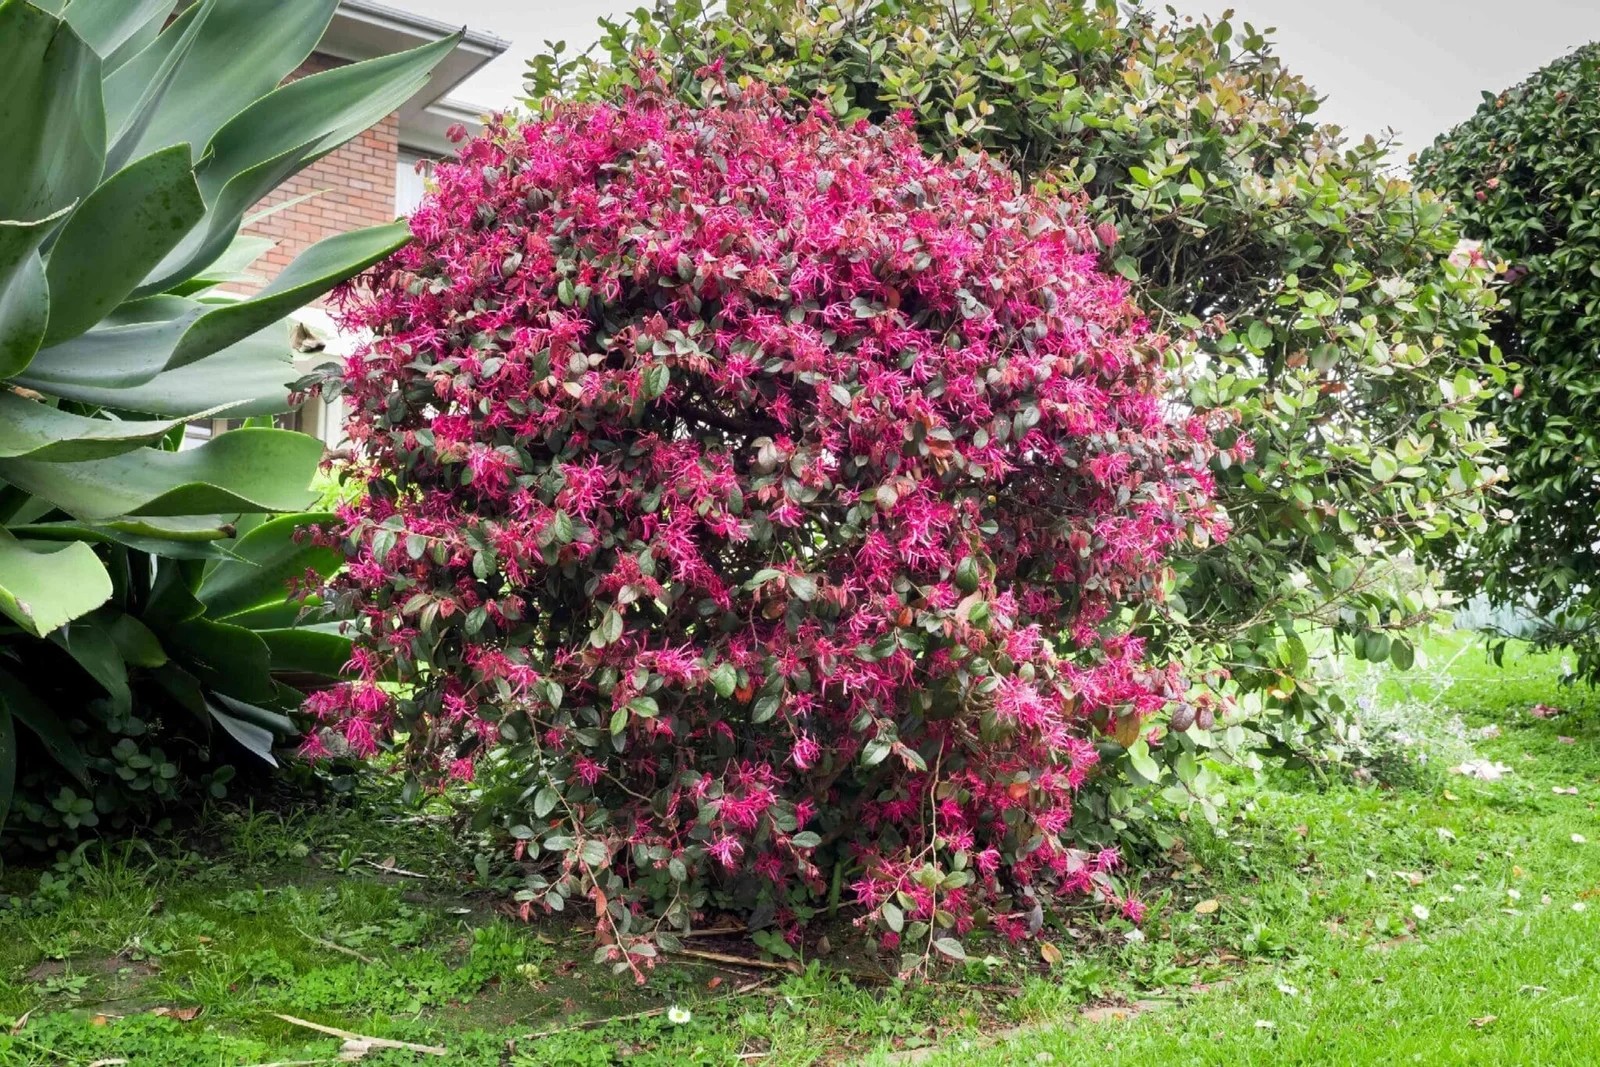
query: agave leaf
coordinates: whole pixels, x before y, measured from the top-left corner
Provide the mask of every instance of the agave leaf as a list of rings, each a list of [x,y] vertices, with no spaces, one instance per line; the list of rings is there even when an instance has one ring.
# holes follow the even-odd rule
[[[304,304],[392,254],[409,240],[409,226],[401,222],[362,229],[321,240],[294,259],[271,284],[254,297],[205,312],[183,334],[166,366],[169,370],[188,365],[262,330]]]
[[[0,699],[0,830],[4,829],[14,794],[18,758],[16,728],[6,704]]]
[[[153,23],[158,27],[173,10],[172,0],[74,0],[65,11],[65,19],[83,41],[102,57],[110,56]]]
[[[73,622],[52,632],[49,639],[69,654],[108,694],[117,713],[126,716],[132,709],[132,694],[127,675],[127,667],[109,629],[97,615]]]
[[[169,658],[157,635],[136,618],[125,613],[118,613],[109,626],[109,633],[125,663],[135,666],[150,669],[160,667],[169,662]]]
[[[243,227],[254,227],[275,215],[328,194],[331,190],[327,188],[322,188],[285,199],[264,207],[244,217]]]
[[[206,688],[246,701],[271,700],[277,691],[270,677],[271,657],[266,645],[254,632],[238,627],[201,618],[175,625],[164,633],[166,647],[175,658],[181,657],[188,668]]]
[[[167,24],[171,12],[170,7],[166,12],[139,27],[131,34],[113,51],[102,55],[103,73],[107,79],[124,65],[153,45]],[[108,100],[108,114],[110,109],[110,104]]]
[[[249,269],[278,244],[273,239],[241,233],[236,235],[222,256],[200,273],[168,291],[176,296],[191,296],[225,283],[234,282],[260,283],[265,280],[261,275],[252,273]]]
[[[209,145],[197,174],[208,209],[207,223],[190,234],[138,291],[144,296],[161,292],[213,262],[232,239],[246,212],[288,177],[391,113],[422,88],[433,69],[457,44],[460,34],[406,52],[352,64],[296,80],[265,96],[227,123]]]
[[[315,244],[295,259],[270,286],[251,298],[220,304],[170,296],[157,296],[131,302],[93,328],[40,352],[28,367],[24,385],[56,395],[91,402],[82,390],[120,389],[150,383],[164,371],[177,370],[237,344],[274,349],[274,362],[286,362],[289,353],[288,324],[277,325],[288,313],[382,259],[404,244],[410,235],[402,223],[337,235]],[[138,410],[138,405],[100,393],[106,406]],[[296,376],[290,373],[273,381],[281,386]]]
[[[89,545],[77,541],[65,544],[19,540],[0,526],[0,610],[33,636],[40,637],[94,610],[110,598],[113,590],[109,575]]]
[[[228,537],[233,523],[238,516],[211,515],[196,515],[128,518],[111,521],[101,527],[109,536],[133,547],[132,539],[139,538],[190,543],[195,546]],[[174,554],[172,558],[215,559],[212,553]]]
[[[320,597],[313,595],[307,597],[304,602],[286,600],[277,604],[255,608],[229,616],[228,620],[231,624],[241,626],[259,633],[272,630],[299,629],[303,626],[320,627],[322,623],[302,623],[305,611],[323,606],[323,602]]]
[[[168,632],[181,624],[200,619],[204,614],[204,608],[194,596],[193,592],[204,569],[198,562],[184,561],[160,565],[146,597],[141,619],[154,630]]]
[[[291,410],[289,385],[303,375],[292,366],[286,327],[276,325],[206,359],[172,371],[164,372],[137,385],[119,387],[90,380],[36,376],[34,367],[17,380],[28,387],[80,402],[155,415],[190,416],[203,410],[234,418],[275,415]]]
[[[295,736],[299,732],[292,719],[280,712],[235,699],[224,694],[214,694],[215,702],[236,717],[252,723],[281,737]]]
[[[35,523],[10,527],[12,533],[22,539],[32,541],[79,541],[121,546],[139,552],[175,560],[188,559],[210,561],[227,558],[227,551],[218,543],[227,537],[227,524],[221,516],[207,517],[188,517],[184,520],[138,520],[101,526],[70,522]]]
[[[244,429],[222,435],[198,448],[174,453],[145,450],[90,462],[61,464],[15,459],[0,460],[0,479],[48,501],[72,517],[88,522],[103,522],[127,516],[188,516],[217,512],[296,511],[308,506],[316,497],[309,487],[322,456],[322,445],[313,438],[293,432],[262,429]]]
[[[63,227],[48,257],[47,272],[51,292],[71,298],[55,301],[43,345],[50,346],[86,333],[129,296],[142,278],[204,217],[205,207],[189,163],[190,147],[181,143],[140,158],[102,183],[72,214]]]
[[[28,367],[43,341],[48,327],[50,304],[44,262],[37,251],[52,223],[69,209],[63,209],[54,216],[32,223],[0,221],[0,378],[12,377]]]
[[[77,415],[47,404],[25,398],[9,391],[0,391],[0,458],[23,458],[47,462],[76,462],[115,456],[156,442],[181,421],[121,421]]]
[[[212,305],[177,297],[157,297],[126,304],[97,328],[62,344],[41,350],[17,381],[41,392],[106,407],[166,414],[189,414],[223,405],[226,400],[197,408],[145,408],[116,400],[123,390],[152,383],[162,372],[183,335]],[[241,364],[256,361],[276,365],[288,364],[291,355],[288,322],[265,328],[212,358],[233,355]],[[292,372],[276,380],[281,384],[293,378]],[[242,367],[231,364],[230,378]],[[273,374],[284,372],[288,367],[276,366]]]
[[[107,90],[139,97],[145,87],[136,80],[140,75],[153,79],[165,57],[164,50],[174,48],[189,24],[205,8],[204,25],[180,64],[159,108],[131,154],[137,156],[174,144],[189,143],[198,153],[228,121],[274,89],[312,53],[331,21],[339,0],[274,0],[267,12],[259,0],[210,0],[181,14],[146,51],[116,72]]]
[[[288,600],[290,580],[300,578],[310,569],[324,576],[334,573],[344,561],[341,552],[316,545],[306,535],[313,526],[334,521],[334,516],[322,514],[283,515],[265,522],[241,537],[233,547],[234,559],[214,565],[205,576],[195,596],[206,606],[208,617],[226,619],[252,609],[280,604]]]
[[[271,654],[274,671],[284,671],[316,675],[330,679],[340,677],[350,659],[352,643],[349,637],[331,630],[308,627],[254,631],[266,644]]]
[[[272,752],[275,737],[271,731],[223,710],[215,704],[208,702],[208,709],[213,717],[236,742],[274,768],[279,765]]]
[[[102,175],[105,155],[105,121],[101,98],[101,59],[64,22],[23,0],[0,0],[0,142],[6,153],[5,165],[0,167],[0,220],[37,220],[51,215],[89,195]]]
[[[13,722],[25,726],[39,738],[51,756],[83,785],[88,786],[90,782],[87,764],[83,754],[68,732],[64,721],[35,697],[23,683],[10,673],[0,670],[0,702],[9,712]]]
[[[64,389],[77,385],[116,389],[146,383],[159,374],[184,331],[204,312],[204,306],[192,300],[162,296],[124,304],[93,329],[81,335],[41,350],[18,380],[39,391],[69,399],[79,399]],[[104,406],[125,407],[112,401]],[[288,341],[286,333],[282,340],[286,349]]]
[[[131,158],[160,109],[181,65],[203,29],[212,7],[209,3],[190,8],[181,30],[170,42],[170,46],[150,49],[146,57],[150,67],[140,64],[132,65],[129,73],[109,73],[106,84],[107,128],[111,131],[107,159],[107,168],[118,169]],[[137,43],[137,38],[124,47],[131,47]],[[118,69],[111,66],[112,60],[107,65],[108,71]]]
[[[209,729],[211,721],[203,690],[197,679],[174,663],[170,663],[152,670],[149,677],[166,692],[173,706],[182,707]]]

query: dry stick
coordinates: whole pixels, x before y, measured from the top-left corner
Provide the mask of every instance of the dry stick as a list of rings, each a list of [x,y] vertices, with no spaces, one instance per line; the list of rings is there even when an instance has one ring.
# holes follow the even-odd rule
[[[677,933],[678,938],[698,938],[743,933],[748,929],[741,925],[732,925],[705,929],[693,930],[686,933]]]
[[[313,1030],[351,1042],[364,1044],[370,1048],[391,1048],[444,1057],[450,1053],[443,1047],[423,1045],[383,1038],[365,1036],[341,1029],[312,1022],[288,1015],[275,1013],[275,1017],[291,1024]]]
[[[377,961],[352,949],[313,935],[301,928],[295,927],[297,931],[308,940],[325,948],[350,956],[370,965],[376,965]]]
[[[684,948],[684,949],[669,950],[670,954],[733,966],[757,969],[779,970],[795,974],[803,973],[803,967],[794,961],[768,961],[729,954]]]
[[[616,1022],[632,1021],[661,1016],[671,1010],[671,1005],[617,1016],[587,1020],[577,1023],[529,1034],[517,1040],[528,1041],[536,1040],[564,1033],[601,1027]],[[771,982],[773,979],[763,979],[746,984],[736,989],[731,993],[712,1002],[728,1000],[743,996]]]
[[[403,869],[396,866],[387,866],[361,857],[360,862],[379,871],[390,874],[428,881],[428,875]]]

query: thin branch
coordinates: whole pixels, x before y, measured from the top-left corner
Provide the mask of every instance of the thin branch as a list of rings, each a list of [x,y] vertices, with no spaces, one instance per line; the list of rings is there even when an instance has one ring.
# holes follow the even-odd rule
[[[674,955],[732,966],[748,968],[784,971],[793,974],[803,973],[803,968],[799,963],[792,961],[770,961],[724,953],[684,948],[675,950],[667,950]]]
[[[369,965],[376,965],[377,961],[354,950],[336,943],[316,936],[301,928],[296,925],[295,930],[308,940],[327,949],[338,952],[357,959]]]
[[[274,1013],[275,1017],[291,1024],[343,1039],[346,1043],[345,1053],[362,1052],[377,1048],[402,1050],[437,1056],[448,1056],[450,1051],[442,1047],[424,1045],[389,1039],[365,1036],[341,1029],[312,1022],[284,1014]]]

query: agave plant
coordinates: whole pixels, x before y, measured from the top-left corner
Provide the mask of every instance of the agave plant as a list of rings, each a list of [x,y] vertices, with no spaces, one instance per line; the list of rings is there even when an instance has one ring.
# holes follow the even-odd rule
[[[294,625],[297,605],[287,603],[288,579],[335,563],[301,535],[322,445],[306,435],[265,427],[246,428],[182,450],[183,425],[197,418],[267,416],[288,410],[293,369],[287,315],[396,250],[408,237],[402,223],[349,233],[316,244],[252,297],[227,297],[214,288],[260,252],[259,241],[237,236],[253,205],[286,179],[392,112],[421,87],[455,39],[282,83],[313,51],[334,14],[338,0],[198,0],[174,16],[174,0],[0,0],[0,379],[0,614],[0,753],[0,823],[13,800],[20,744],[38,744],[88,787],[173,766],[141,755],[132,775],[93,738],[144,733],[190,712],[263,752],[298,697],[284,677],[337,673],[343,645],[329,632]]]

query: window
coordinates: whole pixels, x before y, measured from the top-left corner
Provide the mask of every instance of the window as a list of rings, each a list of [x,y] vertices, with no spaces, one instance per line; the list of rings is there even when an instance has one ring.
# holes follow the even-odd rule
[[[396,215],[409,216],[421,202],[426,190],[427,166],[419,173],[418,164],[425,162],[431,166],[432,157],[402,149],[397,156],[396,189]]]

